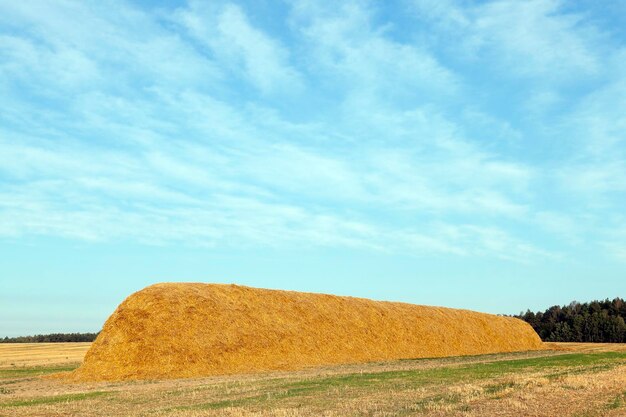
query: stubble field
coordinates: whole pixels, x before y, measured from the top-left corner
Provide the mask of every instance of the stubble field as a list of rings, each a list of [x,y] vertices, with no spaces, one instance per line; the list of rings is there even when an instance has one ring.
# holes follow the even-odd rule
[[[68,383],[47,375],[76,369],[90,344],[62,343],[58,344],[0,344],[0,416],[179,416],[432,416],[538,416],[607,417],[626,416],[626,345],[591,344],[549,344],[550,350],[533,352],[436,359],[425,359],[326,367],[297,371],[179,380],[108,383]]]

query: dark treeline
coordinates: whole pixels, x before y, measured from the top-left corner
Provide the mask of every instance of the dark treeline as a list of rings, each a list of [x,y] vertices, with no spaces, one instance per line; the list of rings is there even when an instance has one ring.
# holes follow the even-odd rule
[[[65,342],[93,342],[99,333],[56,333],[54,334],[28,336],[23,336],[10,338],[8,337],[0,338],[0,343],[42,343]]]
[[[594,301],[586,303],[573,302],[566,306],[554,306],[549,308],[544,312],[533,313],[529,310],[517,316],[530,324],[544,341],[567,342],[603,342],[607,343],[616,342],[626,342],[626,302],[620,298],[615,298],[614,300]]]

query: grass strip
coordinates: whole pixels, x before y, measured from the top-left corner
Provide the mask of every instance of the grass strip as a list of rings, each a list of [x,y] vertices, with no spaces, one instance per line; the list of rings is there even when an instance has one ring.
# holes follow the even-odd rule
[[[35,376],[39,376],[58,372],[62,372],[71,371],[77,368],[79,365],[73,365],[71,366],[43,367],[28,367],[20,368],[0,369],[0,380],[5,379],[14,378]]]
[[[566,354],[554,356],[507,360],[430,369],[373,372],[369,373],[357,373],[321,378],[315,378],[283,384],[270,388],[272,391],[259,395],[178,407],[171,410],[190,410],[217,409],[257,404],[295,397],[300,397],[337,388],[371,388],[376,389],[383,385],[393,389],[396,385],[398,389],[416,388],[421,386],[443,384],[460,380],[473,381],[493,378],[523,371],[534,371],[549,368],[564,368],[562,375],[567,374],[566,368],[576,368],[577,372],[585,372],[585,368],[579,369],[581,367],[588,367],[589,372],[604,370],[626,363],[626,352],[606,352],[586,354]],[[487,388],[494,394],[509,387],[504,385]]]
[[[16,400],[0,403],[0,408],[13,407],[23,407],[47,404],[64,403],[85,400],[105,396],[113,393],[110,391],[97,391],[91,392],[73,394],[69,394],[54,396],[34,398],[32,399]]]
[[[616,397],[612,400],[611,400],[607,406],[607,408],[611,410],[623,408],[626,408],[626,391],[624,391],[624,392]]]

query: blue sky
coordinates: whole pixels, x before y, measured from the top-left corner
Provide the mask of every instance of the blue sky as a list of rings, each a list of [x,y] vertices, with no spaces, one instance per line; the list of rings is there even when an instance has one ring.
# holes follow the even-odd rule
[[[252,286],[322,292],[507,313],[588,299],[626,295],[626,11],[625,2],[506,1],[287,2],[43,1],[0,2],[0,336],[59,331],[95,331],[127,294],[158,281],[233,282]]]

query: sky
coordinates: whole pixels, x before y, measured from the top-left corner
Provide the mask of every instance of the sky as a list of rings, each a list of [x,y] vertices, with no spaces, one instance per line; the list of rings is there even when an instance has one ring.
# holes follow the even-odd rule
[[[52,332],[95,332],[126,296],[152,283],[167,281],[234,283],[258,287],[329,293],[508,314],[543,309],[556,304],[626,296],[626,58],[626,2],[534,0],[457,1],[427,0],[371,2],[331,1],[67,1],[0,1],[0,337]]]

